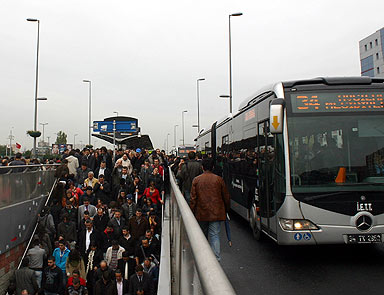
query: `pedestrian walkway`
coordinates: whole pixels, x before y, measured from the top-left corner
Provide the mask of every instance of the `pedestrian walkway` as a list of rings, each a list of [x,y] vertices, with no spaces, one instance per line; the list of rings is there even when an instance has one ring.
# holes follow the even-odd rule
[[[96,150],[65,151],[63,156],[55,161],[59,165],[55,171],[57,182],[46,204],[38,213],[38,222],[28,248],[8,290],[8,294],[37,291],[47,294],[176,294],[192,294],[202,291],[206,294],[235,294],[195,219],[176,182],[175,175],[185,160],[166,155],[157,149],[151,153],[139,149],[119,150],[114,158],[112,151],[101,148]],[[7,171],[7,175],[18,175],[24,172]],[[221,283],[218,287],[213,281]],[[208,273],[204,269],[211,269]]]

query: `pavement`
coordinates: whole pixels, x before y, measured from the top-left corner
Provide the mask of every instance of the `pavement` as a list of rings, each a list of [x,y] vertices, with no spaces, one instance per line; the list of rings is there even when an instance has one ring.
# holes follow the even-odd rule
[[[335,294],[339,295],[348,294],[384,294],[384,245],[343,245],[299,246],[279,246],[275,242],[264,236],[263,241],[256,241],[247,222],[235,213],[230,213],[230,224],[233,246],[229,247],[227,242],[224,225],[222,228],[221,241],[222,266],[237,293],[242,295],[255,294],[296,294]]]

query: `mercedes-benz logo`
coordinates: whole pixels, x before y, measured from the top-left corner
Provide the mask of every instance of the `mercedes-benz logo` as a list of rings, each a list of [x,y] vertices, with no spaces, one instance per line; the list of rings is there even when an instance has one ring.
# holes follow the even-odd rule
[[[359,198],[363,201],[367,200],[365,199],[367,198],[363,195]]]
[[[358,229],[362,231],[366,231],[372,227],[373,221],[371,217],[367,215],[361,215],[358,219],[357,217],[356,224],[355,222],[357,229]]]

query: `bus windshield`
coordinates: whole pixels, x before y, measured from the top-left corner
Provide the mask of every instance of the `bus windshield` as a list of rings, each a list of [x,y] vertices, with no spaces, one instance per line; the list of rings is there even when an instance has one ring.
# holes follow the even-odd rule
[[[288,131],[290,155],[292,193],[322,193],[340,191],[384,191],[384,112],[373,112],[369,115],[365,112],[345,112],[336,114],[324,112],[325,113],[311,113],[288,117]]]

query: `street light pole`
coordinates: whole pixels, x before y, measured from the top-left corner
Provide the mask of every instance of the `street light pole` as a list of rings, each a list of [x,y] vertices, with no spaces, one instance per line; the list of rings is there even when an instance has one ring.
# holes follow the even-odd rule
[[[74,134],[74,140],[73,145],[73,149],[75,149],[75,144],[76,140],[75,142],[76,138],[76,136],[79,134]]]
[[[230,95],[220,95],[219,98],[230,98]],[[231,103],[230,105],[230,114],[231,112]],[[230,101],[231,101],[231,100],[230,99]]]
[[[116,121],[114,118],[113,123],[113,160],[115,160],[116,152]]]
[[[174,125],[174,140],[175,152],[177,150],[176,139],[176,127],[178,127],[178,125]]]
[[[198,130],[198,134],[199,136],[200,128],[200,116],[199,99],[199,82],[201,81],[205,81],[205,78],[201,78],[197,79],[197,101],[198,117],[198,121],[197,126]]]
[[[183,112],[182,110],[182,136],[183,146],[185,146],[185,142],[184,131],[184,113],[188,112],[186,111],[188,110],[184,110]]]
[[[233,104],[232,83],[232,66],[231,47],[231,16],[240,16],[244,14],[240,13],[235,13],[229,15],[229,82],[230,108],[230,113],[232,113],[233,108],[232,104]]]
[[[37,22],[38,26],[37,33],[37,49],[36,66],[35,87],[34,116],[34,132],[38,131],[37,130],[37,110],[38,82],[39,62],[39,38],[40,24],[40,20],[31,18],[28,18],[27,21],[33,22]],[[33,136],[33,157],[36,157],[37,154],[36,149],[36,144],[37,138]]]
[[[43,126],[43,131],[42,136],[43,134],[42,138],[42,142],[44,143],[44,139],[45,129],[45,125],[48,125],[48,123],[41,123],[39,124]]]
[[[167,156],[169,153],[169,141],[168,136],[169,138],[170,133],[167,133],[167,144],[166,148]]]
[[[91,104],[92,96],[91,91],[92,93],[92,89],[91,84],[93,83],[89,80],[83,80],[84,83],[89,83],[89,112],[88,129],[88,134],[89,138],[88,141],[88,145],[91,145],[91,127],[92,129],[91,120]]]
[[[10,152],[9,157],[12,157],[12,141],[14,138],[14,136],[12,134],[12,130],[13,126],[10,130],[9,141],[10,139]]]

